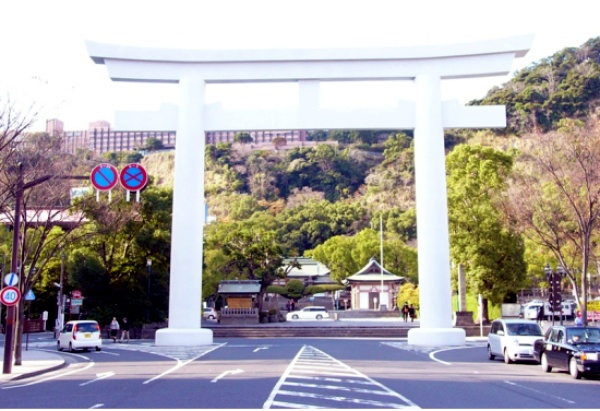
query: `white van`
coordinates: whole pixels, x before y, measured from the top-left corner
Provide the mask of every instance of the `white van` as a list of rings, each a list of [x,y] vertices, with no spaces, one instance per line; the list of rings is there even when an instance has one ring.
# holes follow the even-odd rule
[[[537,320],[537,315],[539,308],[543,303],[544,309],[544,319],[551,320],[553,315],[555,319],[560,319],[561,313],[562,312],[563,319],[568,320],[573,320],[576,313],[576,305],[574,301],[563,301],[561,304],[561,310],[553,311],[549,303],[550,302],[542,302],[538,300],[529,303],[524,306],[523,311],[523,318],[533,320]]]

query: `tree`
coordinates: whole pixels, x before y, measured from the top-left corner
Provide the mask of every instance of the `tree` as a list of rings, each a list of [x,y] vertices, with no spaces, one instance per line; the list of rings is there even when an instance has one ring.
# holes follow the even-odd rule
[[[381,244],[379,231],[369,229],[365,229],[354,236],[341,235],[332,237],[314,249],[306,252],[305,254],[321,262],[330,268],[332,279],[341,282],[358,271],[368,262],[371,257],[379,256]],[[384,268],[397,275],[402,276],[414,282],[418,282],[417,254],[415,249],[407,246],[397,237],[387,234],[383,243],[384,263]]]
[[[597,236],[600,212],[600,176],[598,165],[600,161],[600,124],[597,112],[585,122],[570,120],[561,121],[559,130],[544,134],[536,133],[528,135],[523,142],[522,154],[519,158],[518,171],[512,180],[504,200],[505,213],[513,225],[535,243],[544,247],[551,252],[555,259],[551,264],[560,264],[566,272],[567,277],[572,286],[574,295],[580,306],[584,320],[587,321],[587,310],[588,294],[587,273],[596,269],[593,258],[595,258],[592,240]]]
[[[519,235],[503,224],[503,217],[496,204],[505,186],[513,161],[511,156],[493,149],[480,146],[458,145],[447,157],[447,169],[449,222],[451,254],[455,262],[464,264],[467,269],[467,282],[469,290],[475,294],[481,294],[484,299],[483,316],[487,320],[487,300],[500,304],[508,293],[516,290],[524,281],[526,270],[524,259],[524,245]]]
[[[144,147],[144,150],[150,151],[154,151],[164,149],[164,145],[162,141],[162,140],[159,139],[154,137],[151,137],[146,140]]]
[[[221,266],[226,270],[227,276],[260,281],[260,291],[257,304],[260,312],[262,311],[265,292],[275,279],[284,278],[287,274],[286,269],[282,269],[283,262],[282,251],[276,238],[276,233],[250,221],[244,222],[221,223],[218,230],[211,230],[211,236],[206,238],[206,250],[222,249],[227,262]]]
[[[277,137],[272,140],[272,144],[273,144],[276,150],[280,150],[279,149],[287,144],[287,140],[283,137]]]
[[[112,316],[125,314],[132,323],[146,321],[164,321],[168,307],[168,276],[169,268],[172,194],[172,190],[147,187],[140,203],[125,201],[123,192],[114,193],[112,202],[94,202],[80,206],[90,222],[77,229],[87,235],[86,241],[73,244],[73,248],[82,256],[77,260],[69,257],[69,275],[72,281],[79,284],[83,294],[97,295],[93,281],[84,281],[91,266],[95,273],[101,272],[100,278],[107,278],[109,291],[104,294],[101,306],[92,304],[96,300],[92,299],[84,307],[88,315],[106,324]],[[152,261],[152,274],[147,269],[147,258]]]
[[[251,135],[247,132],[239,132],[235,134],[234,138],[234,142],[240,143],[243,144],[248,144],[253,142],[253,139]]]
[[[17,163],[14,158],[17,154],[20,143],[37,119],[38,113],[36,109],[33,105],[24,111],[20,111],[14,101],[9,96],[4,99],[0,99],[0,170],[6,170]],[[0,187],[0,207],[3,211],[7,204],[10,208],[13,198],[7,187]]]
[[[87,176],[73,176],[68,173],[76,168],[72,158],[60,151],[60,139],[44,133],[22,134],[18,141],[14,140],[8,145],[10,154],[3,161],[5,167],[0,172],[0,189],[9,200],[3,202],[2,212],[11,219],[14,232],[13,245],[13,256],[10,267],[20,274],[19,290],[24,294],[34,287],[46,265],[57,253],[77,236],[71,228],[79,224],[83,219],[83,214],[71,213],[72,207],[69,198],[69,180],[74,178],[87,179]],[[17,312],[15,364],[21,364],[21,344],[25,314],[25,301],[21,300],[17,307]],[[73,218],[68,226],[61,225],[68,215]]]

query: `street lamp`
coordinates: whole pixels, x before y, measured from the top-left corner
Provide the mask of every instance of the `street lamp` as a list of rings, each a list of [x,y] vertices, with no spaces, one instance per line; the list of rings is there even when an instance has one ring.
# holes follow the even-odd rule
[[[150,280],[151,278],[151,274],[152,260],[148,257],[146,263],[148,271],[147,282],[147,297],[148,301],[147,316],[147,321],[149,324],[150,320],[150,294],[151,284]]]

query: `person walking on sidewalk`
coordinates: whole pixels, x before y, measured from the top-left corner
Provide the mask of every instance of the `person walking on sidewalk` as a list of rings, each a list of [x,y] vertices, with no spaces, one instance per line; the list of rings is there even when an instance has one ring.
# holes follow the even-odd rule
[[[402,309],[402,314],[404,322],[407,322],[409,313],[409,307],[408,302],[405,302],[405,303]]]
[[[416,312],[415,308],[413,304],[410,304],[408,313],[411,319],[411,323],[412,321],[413,323],[416,316]]]
[[[123,323],[121,327],[122,332],[121,335],[120,342],[122,343],[125,338],[127,343],[130,341],[130,325],[128,322],[127,317],[123,318]]]
[[[118,337],[118,332],[120,328],[119,322],[116,319],[116,317],[113,317],[111,322],[110,325],[110,336],[115,344]]]

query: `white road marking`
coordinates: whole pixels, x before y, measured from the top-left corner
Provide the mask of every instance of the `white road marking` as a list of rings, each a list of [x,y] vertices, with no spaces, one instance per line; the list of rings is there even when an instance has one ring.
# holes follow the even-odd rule
[[[414,351],[426,354],[427,352],[430,359],[444,365],[452,365],[452,363],[441,360],[435,357],[437,354],[441,352],[453,350],[473,348],[477,348],[481,347],[481,344],[474,343],[466,343],[469,345],[463,346],[447,346],[443,347],[437,346],[417,346],[409,345],[405,343],[393,342],[382,342],[383,345],[391,346],[391,347],[408,351]]]
[[[257,348],[253,350],[253,352],[257,352],[261,350],[266,350],[270,347],[257,347]]]
[[[79,384],[80,386],[84,386],[92,383],[115,375],[115,373],[113,372],[108,372],[104,373],[96,374],[97,376],[97,378],[88,381],[83,383]]]
[[[85,367],[68,372],[64,372],[58,373],[49,377],[44,378],[27,383],[24,384],[2,387],[2,389],[8,389],[25,387],[34,385],[59,378],[86,370],[94,366],[96,364],[93,362],[89,362]]]
[[[504,383],[521,388],[522,389],[528,390],[544,396],[545,397],[552,397],[559,400],[566,402],[570,404],[575,404],[575,401],[573,401],[560,397],[549,394],[546,392],[538,390],[519,384],[515,383],[511,381],[505,380]]]
[[[227,344],[223,343],[212,347],[208,349],[196,356],[186,361],[182,361],[177,358],[169,357],[177,361],[176,365],[168,370],[158,375],[143,382],[143,384],[147,384],[153,381],[161,378],[169,374],[203,356]],[[163,355],[165,354],[157,353],[153,352],[154,354]]]
[[[313,404],[321,399],[326,408],[331,408],[331,403],[349,404],[362,408],[382,407],[387,408],[419,408],[418,406],[400,394],[323,352],[311,346],[305,345],[294,358],[279,380],[263,405],[263,408],[279,407],[294,408],[324,408]]]
[[[236,369],[234,370],[229,370],[222,373],[211,381],[211,383],[215,383],[226,376],[230,375],[234,375],[239,374],[244,372],[244,370],[240,369]]]
[[[100,404],[96,404],[89,408],[91,409],[95,409],[100,408],[104,406],[104,403],[98,403]]]

